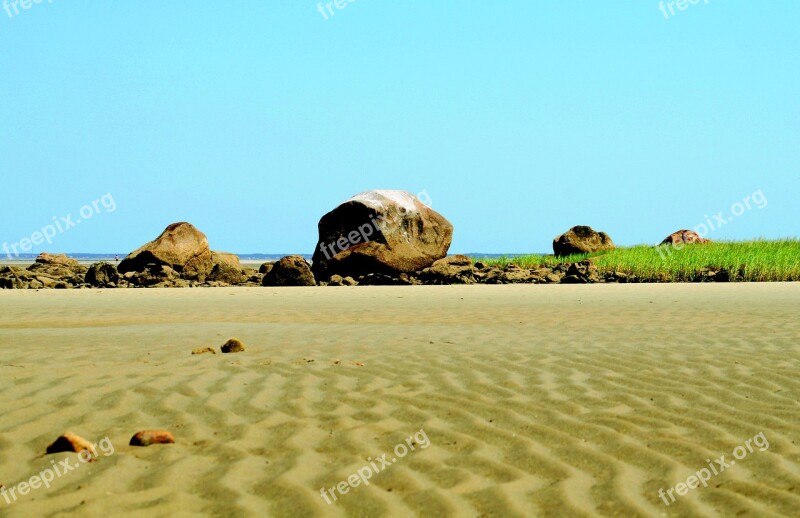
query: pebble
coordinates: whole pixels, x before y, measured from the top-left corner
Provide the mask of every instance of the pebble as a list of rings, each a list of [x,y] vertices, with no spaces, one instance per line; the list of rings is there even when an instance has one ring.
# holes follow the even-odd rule
[[[171,433],[165,430],[144,430],[136,433],[131,439],[129,444],[132,446],[149,446],[155,444],[170,444],[175,443],[175,439]]]
[[[241,352],[245,351],[245,346],[239,339],[235,338],[230,338],[221,348],[221,353],[232,353]]]
[[[91,442],[70,432],[67,432],[55,440],[52,444],[47,447],[46,453],[50,454],[62,452],[72,452],[79,453],[84,450],[87,450],[94,455],[95,449]]]

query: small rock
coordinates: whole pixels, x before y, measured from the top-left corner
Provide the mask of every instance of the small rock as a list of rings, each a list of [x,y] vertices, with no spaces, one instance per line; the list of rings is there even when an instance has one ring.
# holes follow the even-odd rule
[[[211,347],[200,347],[202,348],[197,348],[192,351],[192,355],[202,354],[207,353],[216,354],[216,350]]]
[[[221,353],[231,353],[242,352],[246,350],[245,345],[239,339],[235,338],[230,338],[221,348]]]
[[[165,430],[145,430],[136,433],[131,439],[129,445],[132,446],[149,446],[155,444],[171,444],[175,443],[175,439],[171,433]]]
[[[94,447],[91,442],[70,432],[67,432],[56,439],[52,444],[47,447],[46,453],[51,454],[63,452],[70,452],[79,453],[84,450],[86,450],[93,454],[96,454]]]

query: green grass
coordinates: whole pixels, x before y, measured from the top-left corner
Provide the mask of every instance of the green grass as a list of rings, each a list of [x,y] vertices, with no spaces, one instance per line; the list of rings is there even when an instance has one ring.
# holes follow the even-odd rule
[[[641,282],[690,282],[700,279],[703,270],[715,270],[726,269],[731,275],[731,280],[755,282],[774,281],[800,281],[800,240],[788,239],[779,241],[721,242],[687,245],[680,250],[673,247],[661,248],[650,246],[638,246],[627,248],[619,248],[612,251],[563,257],[540,255],[517,256],[492,259],[472,258],[490,266],[504,267],[512,263],[524,268],[551,267],[561,264],[577,262],[590,257],[601,272],[620,272],[638,277]]]

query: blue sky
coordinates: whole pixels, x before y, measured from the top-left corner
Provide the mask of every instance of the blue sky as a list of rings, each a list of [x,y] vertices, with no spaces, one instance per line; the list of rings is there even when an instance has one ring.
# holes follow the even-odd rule
[[[800,235],[800,1],[745,2],[700,1],[665,17],[657,1],[489,2],[356,0],[326,19],[312,0],[79,2],[71,0],[46,1],[0,14],[0,169],[2,188],[0,241],[13,243],[70,214],[110,193],[116,209],[109,213],[100,204],[92,216],[31,251],[127,252],[154,238],[171,222],[189,220],[208,235],[212,248],[243,253],[313,252],[318,218],[353,194],[377,187],[428,193],[433,207],[455,224],[452,252],[547,252],[555,235],[577,223],[608,232],[618,245],[656,242],[678,228],[693,228],[722,210],[731,221],[707,236],[716,240]],[[732,205],[759,191],[768,204],[729,218]]]

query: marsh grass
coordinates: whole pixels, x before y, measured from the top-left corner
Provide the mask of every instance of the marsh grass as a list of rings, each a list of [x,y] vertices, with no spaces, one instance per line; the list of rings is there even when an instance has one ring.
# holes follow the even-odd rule
[[[686,245],[680,249],[673,247],[635,246],[606,252],[558,257],[547,255],[514,256],[490,259],[473,258],[491,266],[504,267],[512,263],[523,268],[552,267],[561,264],[568,264],[591,258],[601,272],[620,272],[630,276],[635,275],[641,282],[689,282],[701,279],[705,271],[712,270],[727,270],[732,280],[750,282],[779,281],[800,281],[800,239],[788,239],[776,241],[761,240],[745,242],[720,242]]]

